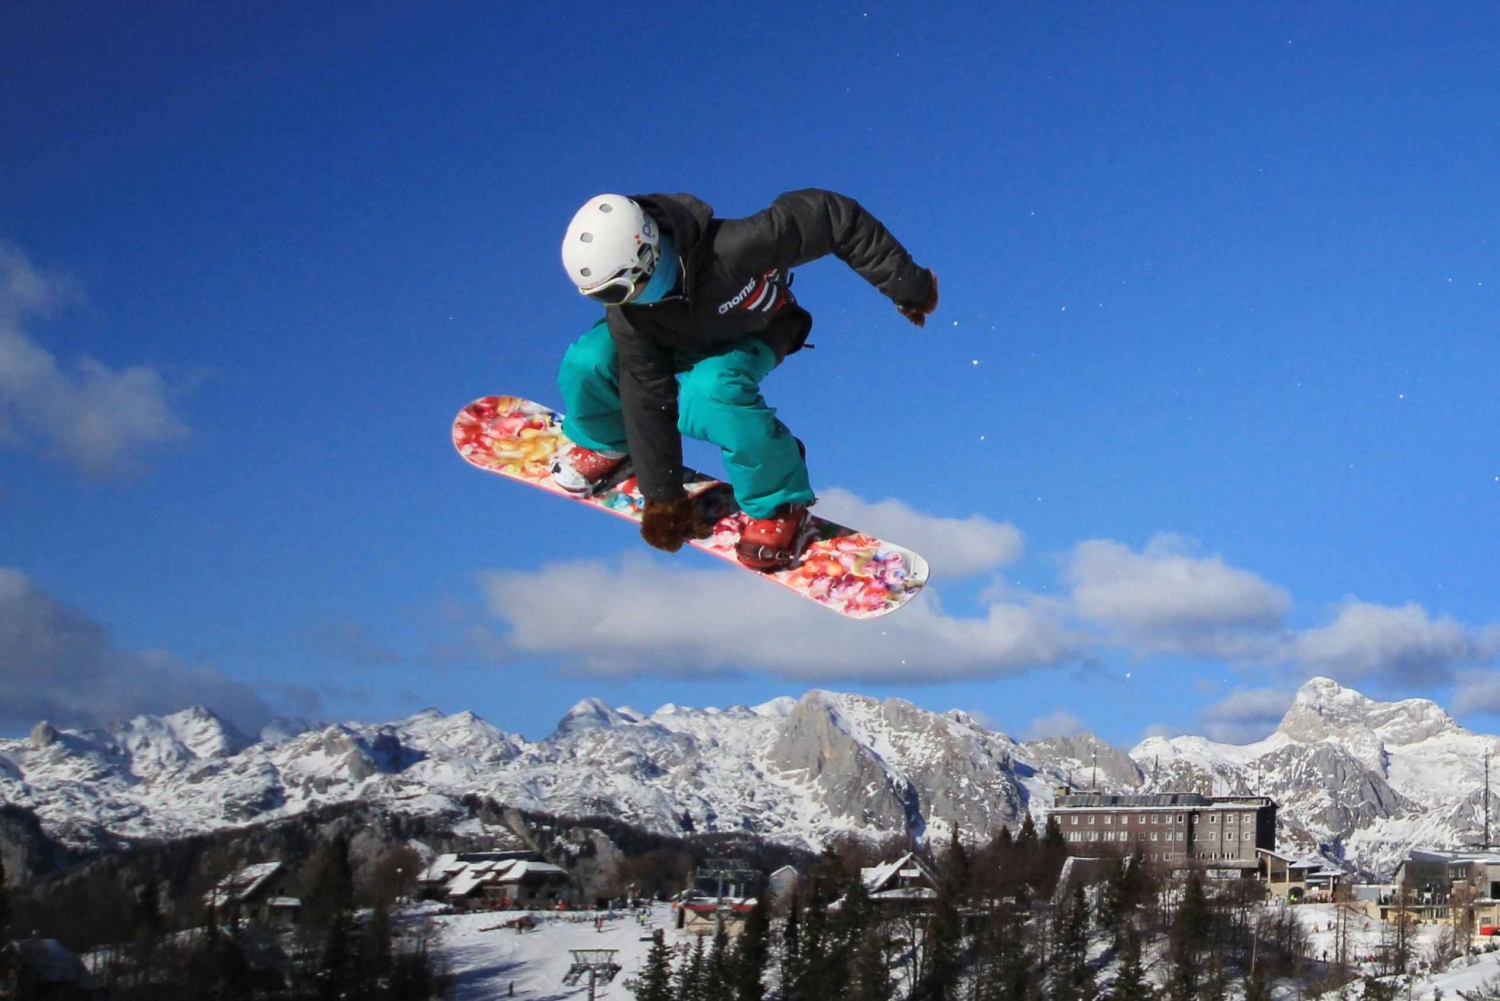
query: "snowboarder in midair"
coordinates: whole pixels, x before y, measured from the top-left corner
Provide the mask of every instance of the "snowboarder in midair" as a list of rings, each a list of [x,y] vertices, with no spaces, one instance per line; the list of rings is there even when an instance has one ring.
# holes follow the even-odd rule
[[[553,481],[568,492],[586,496],[631,459],[644,502],[641,536],[654,547],[675,553],[688,539],[712,534],[683,490],[682,434],[722,448],[727,479],[748,519],[736,551],[741,563],[758,570],[776,571],[795,559],[805,541],[808,508],[814,501],[802,446],[762,398],[758,385],[782,360],[805,346],[813,319],[791,293],[791,269],[832,253],[892,300],[901,314],[920,327],[938,304],[937,280],[931,271],[921,267],[879,221],[853,199],[830,191],[810,189],[781,194],[767,209],[743,219],[717,219],[710,206],[688,194],[598,195],[577,211],[564,236],[562,262],[579,292],[605,306],[605,317],[567,349],[558,380],[566,411],[563,431],[575,444],[553,466]]]

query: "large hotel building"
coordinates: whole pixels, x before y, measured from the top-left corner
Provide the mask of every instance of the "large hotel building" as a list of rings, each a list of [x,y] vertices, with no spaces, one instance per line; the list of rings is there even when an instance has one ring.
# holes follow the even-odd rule
[[[1257,849],[1275,850],[1276,803],[1269,798],[1248,796],[1212,797],[1194,793],[1123,795],[1075,792],[1065,787],[1057,790],[1056,805],[1050,814],[1057,817],[1070,855],[1088,857],[1130,853],[1138,844],[1147,859],[1174,868],[1200,868],[1214,870],[1242,870],[1242,875],[1251,876],[1261,867]]]

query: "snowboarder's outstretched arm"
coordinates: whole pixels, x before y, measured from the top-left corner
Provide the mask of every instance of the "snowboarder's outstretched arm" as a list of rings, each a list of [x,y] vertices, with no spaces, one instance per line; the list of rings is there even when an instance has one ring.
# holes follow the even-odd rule
[[[725,269],[733,273],[752,272],[775,268],[787,270],[829,255],[837,256],[884,294],[909,318],[920,325],[936,304],[936,280],[930,271],[919,266],[885,226],[854,199],[823,189],[805,189],[782,194],[767,209],[746,218],[723,221],[713,245]]]

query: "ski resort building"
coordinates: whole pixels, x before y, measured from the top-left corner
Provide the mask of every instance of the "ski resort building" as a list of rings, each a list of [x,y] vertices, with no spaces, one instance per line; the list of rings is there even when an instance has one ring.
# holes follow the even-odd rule
[[[521,908],[552,908],[573,906],[580,900],[577,885],[566,869],[541,860],[540,853],[533,851],[502,851],[496,852],[454,853],[440,855],[418,875],[417,882],[424,896],[445,901],[456,907],[472,909]]]
[[[721,930],[728,938],[737,937],[743,930],[747,920],[757,903],[756,898],[720,898],[698,895],[693,891],[689,891],[690,895],[674,903],[676,930],[702,937],[716,937]]]
[[[1379,901],[1381,920],[1394,921],[1403,916],[1420,920],[1468,924],[1478,934],[1488,936],[1500,935],[1500,852],[1461,852],[1430,850],[1411,850],[1397,868],[1391,894]]]
[[[1306,859],[1286,854],[1270,849],[1261,848],[1256,850],[1260,860],[1260,875],[1272,895],[1285,898],[1291,901],[1327,901],[1332,899],[1334,889],[1348,875],[1339,870],[1329,868],[1322,859]]]
[[[250,865],[243,863],[205,895],[204,904],[225,915],[236,913],[240,919],[267,927],[282,927],[297,924],[302,906],[302,886],[296,876],[280,860]]]
[[[1070,856],[1089,857],[1128,854],[1138,847],[1149,861],[1176,869],[1196,868],[1227,877],[1253,878],[1261,872],[1260,849],[1274,850],[1277,805],[1271,798],[1246,796],[1213,797],[1195,793],[1170,793],[1127,795],[1076,792],[1065,786],[1057,790],[1056,805],[1049,815],[1057,817]]]
[[[770,874],[767,880],[767,892],[771,894],[773,904],[780,905],[795,898],[801,877],[797,869],[791,865],[785,865]]]
[[[925,862],[914,853],[908,852],[897,858],[874,867],[862,868],[860,878],[875,908],[888,912],[919,910],[928,907],[937,896],[935,875]],[[830,910],[837,911],[842,903],[842,898],[830,905]]]

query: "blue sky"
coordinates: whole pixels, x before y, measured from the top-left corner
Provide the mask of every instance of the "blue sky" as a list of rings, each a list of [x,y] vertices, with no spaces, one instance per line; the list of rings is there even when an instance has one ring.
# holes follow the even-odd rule
[[[1499,728],[1500,560],[1498,186],[1500,16],[1490,4],[1009,5],[713,4],[634,10],[602,5],[58,4],[17,8],[0,44],[0,637],[0,727],[15,733],[43,715],[72,725],[206,701],[249,726],[269,713],[387,719],[432,704],[538,738],[576,699],[596,694],[617,705],[728,705],[826,686],[969,710],[1018,736],[1088,727],[1124,747],[1159,730],[1246,739],[1268,731],[1300,682],[1322,673],[1377,696],[1435,696],[1474,728]],[[799,271],[797,293],[816,318],[814,344],[767,379],[765,395],[806,444],[824,507],[929,553],[935,582],[920,603],[876,624],[846,622],[698,554],[656,555],[616,520],[474,472],[452,454],[447,426],[468,399],[503,391],[554,403],[560,353],[596,316],[562,274],[557,244],[576,205],[599,191],[690,190],[733,217],[806,185],[856,196],[942,279],[942,307],[922,331],[835,259]],[[694,445],[690,459],[715,472],[718,458]]]

